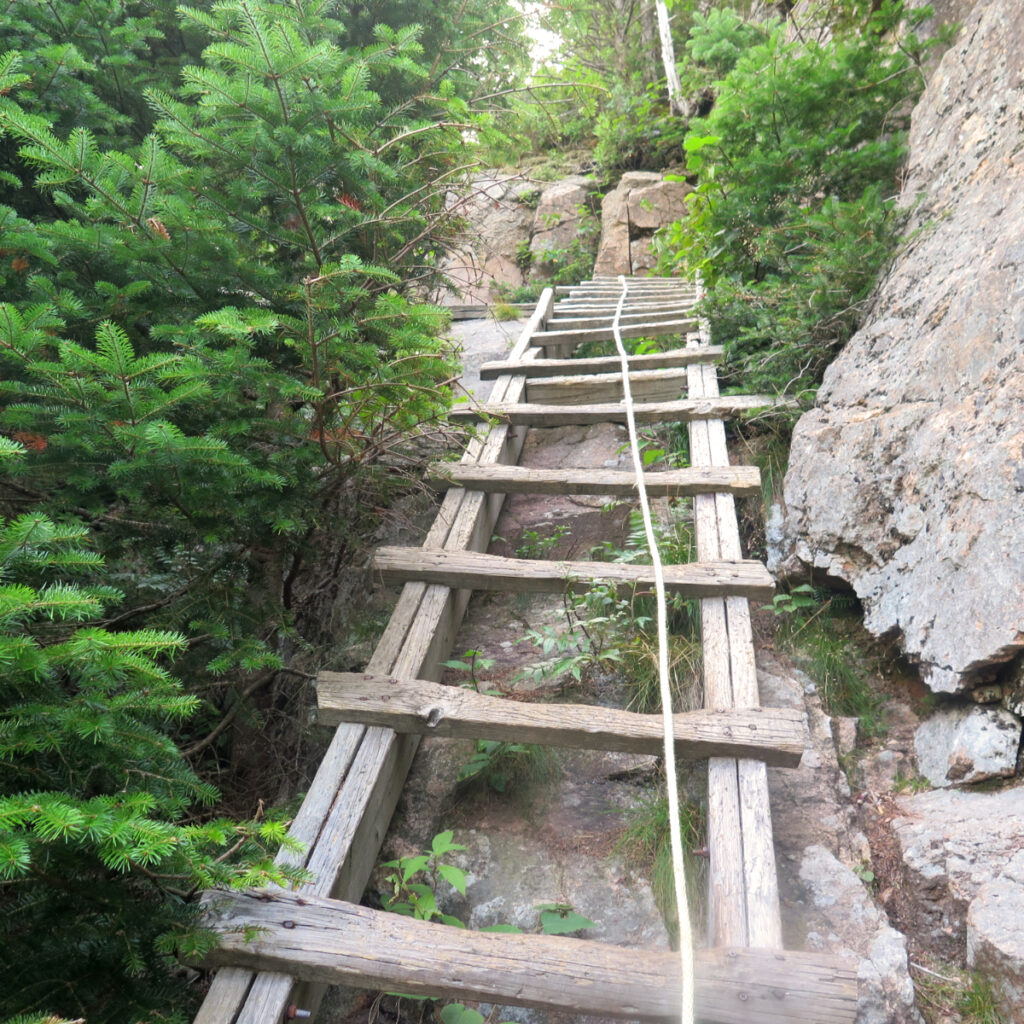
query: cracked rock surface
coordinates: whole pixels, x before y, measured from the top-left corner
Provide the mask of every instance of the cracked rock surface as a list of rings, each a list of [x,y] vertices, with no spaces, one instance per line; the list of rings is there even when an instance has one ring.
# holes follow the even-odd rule
[[[851,956],[859,960],[857,1024],[921,1024],[910,976],[905,937],[890,924],[884,910],[877,906],[864,880],[853,870],[869,861],[871,854],[866,836],[859,830],[847,780],[839,765],[834,722],[824,711],[813,681],[786,661],[763,649],[757,652],[759,689],[763,706],[806,708],[809,734],[804,755],[798,770],[769,768],[769,785],[786,946]]]
[[[815,406],[797,423],[785,486],[784,509],[773,525],[773,568],[798,573],[812,567],[848,581],[866,606],[866,626],[877,635],[899,634],[908,653],[920,661],[926,683],[936,692],[952,692],[984,680],[1024,647],[1024,407],[1024,100],[1020,53],[1024,47],[1024,19],[1016,2],[980,1],[935,71],[912,119],[909,175],[901,200],[912,211],[905,235],[911,239],[876,294],[866,323],[829,368]]]

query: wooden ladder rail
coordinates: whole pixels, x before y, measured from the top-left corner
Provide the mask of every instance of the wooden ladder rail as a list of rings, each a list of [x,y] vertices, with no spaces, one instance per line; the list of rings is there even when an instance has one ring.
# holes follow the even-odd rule
[[[373,727],[346,725],[338,727],[288,834],[306,847],[303,855],[282,851],[278,861],[303,865],[316,877],[298,891],[358,901],[363,894],[418,743],[418,737]],[[438,680],[469,598],[469,592],[412,582],[404,586],[395,609],[369,663],[370,670]],[[227,967],[219,969],[195,1019],[195,1024],[266,1024],[282,1020],[293,1002],[315,1012],[326,986],[305,984],[297,990],[294,976],[282,972]],[[447,493],[424,546],[457,550],[485,550],[505,496],[453,489]],[[485,437],[472,439],[462,462],[482,465],[517,461],[526,430],[499,424],[491,427]],[[543,354],[531,341],[549,320],[554,300],[553,290],[546,288],[510,355],[510,363],[527,363]],[[511,374],[497,380],[493,394],[504,401],[517,402],[525,392],[525,376]]]
[[[710,758],[708,767],[709,939],[712,946],[743,946],[779,948],[783,946],[779,897],[765,763],[749,759]],[[742,597],[707,598],[700,601],[705,704],[711,710],[758,707],[759,700],[748,599]],[[733,494],[723,492],[693,496],[697,559],[739,558],[741,549]],[[691,466],[724,468],[729,465],[724,422],[720,419],[706,419],[688,423]],[[694,399],[713,399],[719,395],[716,366],[705,362],[688,367],[688,395]],[[698,350],[708,344],[706,323],[699,334],[688,335],[687,348]]]

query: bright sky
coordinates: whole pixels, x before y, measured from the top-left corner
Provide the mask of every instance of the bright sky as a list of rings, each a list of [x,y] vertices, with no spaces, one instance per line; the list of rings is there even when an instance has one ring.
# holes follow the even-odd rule
[[[544,8],[543,3],[526,1],[522,5],[527,15],[525,23],[526,34],[532,39],[531,55],[535,67],[543,64],[558,47],[559,39],[558,35],[540,27],[540,16]]]

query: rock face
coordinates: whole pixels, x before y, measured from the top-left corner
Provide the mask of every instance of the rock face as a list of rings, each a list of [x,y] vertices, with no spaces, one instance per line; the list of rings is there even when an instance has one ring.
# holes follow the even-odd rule
[[[521,199],[533,190],[533,186],[522,177],[488,175],[474,179],[468,195],[450,198],[449,205],[453,212],[466,219],[470,226],[464,245],[444,261],[442,269],[452,282],[453,290],[441,300],[472,303],[489,301],[494,284],[505,284],[514,288],[525,283],[519,259],[520,247],[529,240],[534,213]]]
[[[864,885],[854,872],[820,845],[807,848],[799,869],[799,877],[811,906],[818,915],[822,930],[808,934],[808,945],[837,953],[854,953],[860,955],[857,1024],[906,1024],[923,1021],[915,1006],[914,988],[908,969],[905,937],[889,925],[884,913],[873,902]]]
[[[921,1018],[916,1009],[904,935],[891,926],[852,867],[868,864],[871,854],[866,836],[858,830],[849,787],[838,762],[836,722],[824,713],[814,683],[805,675],[766,651],[757,651],[759,693],[764,706],[805,708],[808,716],[808,741],[799,769],[768,769],[785,940],[788,948],[802,948],[854,956],[859,960],[857,1024],[920,1024]]]
[[[957,784],[968,784],[1001,777],[1012,777],[1015,772],[1022,725],[1016,716],[1002,709],[969,706],[942,709],[927,720],[915,732],[915,747],[920,771],[933,786],[941,788]]]
[[[623,175],[618,185],[604,197],[602,205],[602,237],[594,270],[595,274],[637,274],[653,267],[656,261],[651,250],[651,237],[656,229],[681,218],[685,212],[684,199],[693,189],[685,183],[664,180],[661,174],[650,172],[629,172]]]
[[[901,915],[931,952],[962,963],[971,948],[982,949],[990,934],[995,935],[990,945],[1008,951],[1008,941],[998,935],[1001,926],[993,922],[994,906],[1001,901],[1010,881],[1019,886],[1016,875],[1006,875],[1011,861],[1019,864],[1024,846],[1024,789],[1016,788],[993,793],[973,793],[950,790],[938,790],[898,799],[900,815],[891,822],[902,860],[904,883]],[[1016,1020],[1024,1011],[1024,1002],[1018,1002]],[[987,889],[1005,876],[1007,880],[992,890]]]
[[[920,661],[926,682],[936,691],[952,692],[985,680],[1024,648],[1024,350],[1024,75],[1018,55],[1024,47],[1024,16],[1016,1],[980,0],[936,70],[913,116],[909,173],[902,200],[911,209],[907,247],[877,293],[870,318],[829,369],[815,407],[797,425],[784,491],[785,509],[772,537],[772,567],[792,572],[813,567],[850,582],[866,607],[866,625],[877,634],[901,635],[906,652]]]
[[[568,249],[575,240],[585,206],[593,184],[591,180],[582,176],[575,176],[550,184],[542,190],[534,215],[529,247],[534,259],[530,276],[544,277],[544,258],[551,252]]]
[[[1008,1019],[1016,1019],[1024,1005],[1024,851],[1012,857],[999,878],[981,887],[969,908],[967,922],[967,960],[969,966],[982,972],[993,981],[1001,1007]]]

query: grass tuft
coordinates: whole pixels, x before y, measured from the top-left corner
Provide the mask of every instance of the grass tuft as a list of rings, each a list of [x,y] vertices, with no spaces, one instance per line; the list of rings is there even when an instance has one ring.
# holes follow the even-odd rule
[[[624,857],[628,866],[650,876],[655,902],[665,923],[674,946],[678,944],[678,925],[675,906],[675,891],[671,855],[668,803],[663,784],[659,789],[651,792],[636,806],[624,812],[629,817],[626,826],[615,848],[616,852]],[[703,810],[695,803],[685,802],[681,806],[680,821],[684,851],[688,901],[692,927],[697,928],[704,915],[706,883],[706,860],[695,852],[703,849],[707,837]]]

